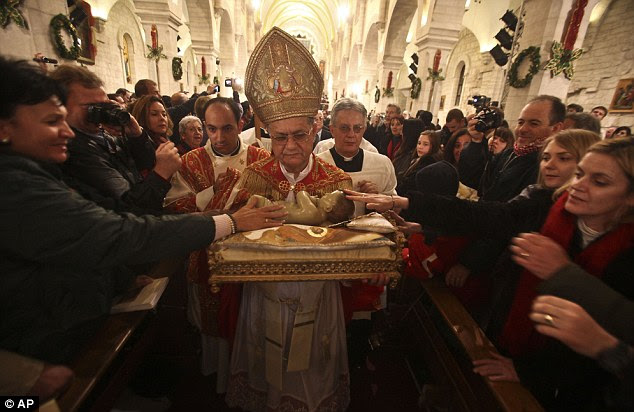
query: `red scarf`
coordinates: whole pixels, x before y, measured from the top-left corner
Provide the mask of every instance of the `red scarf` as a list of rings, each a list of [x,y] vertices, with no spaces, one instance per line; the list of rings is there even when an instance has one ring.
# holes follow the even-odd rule
[[[394,146],[394,140],[390,138],[387,149],[387,154],[389,159],[392,160],[394,159],[394,156],[400,147],[402,142],[402,136],[400,136],[400,138],[396,143]]]
[[[531,153],[539,151],[544,146],[545,140],[550,136],[544,136],[546,137],[539,138],[532,142],[526,145],[520,146],[516,140],[514,147],[514,153],[518,156],[522,156]]]
[[[540,349],[546,341],[546,337],[540,334],[534,329],[534,325],[528,316],[530,312],[533,300],[537,297],[536,289],[541,280],[525,269],[521,275],[510,311],[499,342],[501,347],[506,348],[512,357],[525,354]],[[603,276],[605,268],[621,253],[634,246],[634,224],[622,224],[591,243],[572,260],[589,273],[600,278]],[[566,250],[570,250],[577,224],[577,217],[564,209],[568,194],[564,193],[552,207],[540,233],[554,240]]]

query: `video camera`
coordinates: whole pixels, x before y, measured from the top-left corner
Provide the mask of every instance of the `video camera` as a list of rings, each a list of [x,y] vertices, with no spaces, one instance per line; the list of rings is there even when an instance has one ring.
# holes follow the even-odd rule
[[[122,109],[116,104],[108,102],[102,102],[104,103],[99,103],[88,106],[88,113],[87,120],[92,123],[97,124],[105,124],[119,126],[124,126],[130,122],[131,117],[129,113]]]
[[[477,115],[473,118],[478,121],[475,126],[475,129],[479,132],[484,133],[490,129],[494,129],[501,126],[503,118],[500,112],[491,108],[491,98],[483,95],[476,95],[472,97],[472,99],[468,100],[468,104],[474,106],[476,110]],[[493,106],[497,106],[496,102],[494,102]]]

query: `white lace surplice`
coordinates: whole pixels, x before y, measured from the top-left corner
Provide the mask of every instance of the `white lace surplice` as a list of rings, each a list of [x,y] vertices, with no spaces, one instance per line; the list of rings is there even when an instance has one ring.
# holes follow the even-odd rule
[[[226,398],[227,405],[251,411],[262,411],[267,409],[290,411],[344,411],[349,403],[349,382],[347,361],[345,328],[339,281],[314,282],[284,282],[246,283],[244,286],[239,319],[231,362],[231,375]],[[277,335],[282,342],[275,342]],[[312,317],[315,323],[310,327]],[[298,309],[300,314],[296,323]]]

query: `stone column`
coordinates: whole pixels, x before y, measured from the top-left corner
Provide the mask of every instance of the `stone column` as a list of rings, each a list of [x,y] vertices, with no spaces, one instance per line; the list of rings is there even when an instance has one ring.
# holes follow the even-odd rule
[[[136,15],[140,18],[148,44],[150,42],[151,36],[152,25],[156,25],[158,33],[158,45],[163,47],[163,53],[168,57],[165,59],[159,59],[158,62],[151,61],[148,65],[148,78],[156,81],[159,85],[161,94],[166,95],[170,95],[179,90],[178,82],[173,79],[171,65],[172,58],[176,56],[177,52],[177,44],[178,27],[183,23],[166,8],[161,8],[157,9],[156,4],[145,2],[138,2]],[[147,47],[142,53],[147,54]],[[140,72],[138,77],[144,77]]]
[[[381,111],[385,111],[387,104],[394,102],[394,96],[390,97],[384,96],[384,88],[387,88],[387,84],[389,72],[392,71],[392,82],[391,87],[395,89],[396,83],[396,77],[403,63],[403,59],[402,56],[392,56],[384,55],[383,60],[379,63],[377,68],[378,70],[379,88],[381,92],[381,98],[377,106],[377,110]]]

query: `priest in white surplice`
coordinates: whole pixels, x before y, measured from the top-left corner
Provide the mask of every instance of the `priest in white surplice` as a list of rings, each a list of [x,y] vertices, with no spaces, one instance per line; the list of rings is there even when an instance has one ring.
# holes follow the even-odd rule
[[[332,108],[331,117],[331,131],[334,141],[334,146],[329,149],[318,154],[317,157],[342,169],[352,178],[353,185],[357,191],[367,193],[378,193],[388,195],[396,195],[396,187],[397,181],[393,164],[387,156],[363,149],[363,136],[366,125],[367,111],[363,104],[356,100],[348,98],[343,98],[338,100]],[[369,286],[362,286],[366,289],[367,295],[374,294],[376,298],[370,307],[359,304],[353,300],[352,307],[354,311],[352,319],[356,326],[350,329],[349,353],[351,364],[355,366],[366,365],[367,343],[372,326],[371,321],[371,314],[375,311],[386,307],[386,293]],[[360,202],[355,202],[355,216],[365,214],[365,205]]]
[[[367,112],[363,104],[353,99],[343,98],[337,101],[333,107],[331,114],[331,131],[334,141],[334,146],[316,156],[331,164],[335,165],[344,171],[351,177],[355,190],[365,193],[378,193],[388,195],[396,195],[396,187],[397,181],[393,165],[388,157],[375,152],[364,150],[361,146],[366,125]],[[365,214],[365,206],[359,202],[355,202],[355,215]]]

